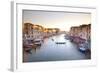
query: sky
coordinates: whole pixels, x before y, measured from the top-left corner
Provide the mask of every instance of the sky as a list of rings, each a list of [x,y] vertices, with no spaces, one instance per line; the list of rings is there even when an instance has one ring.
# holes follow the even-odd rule
[[[28,23],[27,22],[34,24],[37,24],[42,26],[46,28],[58,28],[63,31],[69,31],[70,29],[70,27],[74,26],[78,26],[84,24],[90,24],[91,22],[91,14],[89,13],[79,13],[65,12],[61,12],[47,11],[42,11],[28,10],[23,10],[23,19],[22,19],[24,23]]]

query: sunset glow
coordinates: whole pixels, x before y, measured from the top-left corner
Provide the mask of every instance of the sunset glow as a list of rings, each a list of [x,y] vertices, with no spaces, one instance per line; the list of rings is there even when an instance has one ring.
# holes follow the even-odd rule
[[[28,10],[24,10],[23,13],[23,22],[26,23],[27,22],[40,25],[46,28],[59,28],[60,30],[69,31],[70,27],[73,26],[78,26],[82,24],[90,24],[91,18],[91,14],[87,13],[73,13],[69,12],[71,13],[65,12],[56,12],[42,11],[38,11]]]

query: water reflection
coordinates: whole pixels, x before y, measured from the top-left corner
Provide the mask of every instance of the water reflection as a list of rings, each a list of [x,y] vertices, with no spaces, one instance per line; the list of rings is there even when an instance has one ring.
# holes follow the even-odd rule
[[[30,62],[45,61],[55,61],[58,60],[56,61],[61,60],[77,60],[84,59],[88,59],[87,56],[84,56],[86,55],[78,51],[78,49],[76,45],[76,44],[73,43],[68,40],[67,41],[64,37],[65,34],[61,34],[63,35],[58,35],[48,38],[44,39],[44,41],[41,46],[36,47],[38,48],[32,48],[30,51],[32,52],[30,54],[25,52],[24,53],[24,59],[23,57],[24,62]],[[56,44],[56,42],[65,42],[65,44]]]

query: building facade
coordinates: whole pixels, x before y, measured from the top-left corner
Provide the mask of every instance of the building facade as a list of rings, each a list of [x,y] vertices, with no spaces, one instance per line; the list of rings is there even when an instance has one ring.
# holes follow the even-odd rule
[[[43,26],[35,24],[28,23],[24,23],[23,28],[23,38],[26,39],[30,39],[28,38],[32,39],[36,39],[39,38],[43,39],[44,37],[48,37],[52,36],[56,34],[60,31],[58,28],[44,28]]]
[[[74,36],[79,37],[83,39],[88,40],[89,40],[91,36],[90,32],[91,34],[91,24],[83,24],[83,25],[71,27],[69,34],[70,32],[70,36]]]

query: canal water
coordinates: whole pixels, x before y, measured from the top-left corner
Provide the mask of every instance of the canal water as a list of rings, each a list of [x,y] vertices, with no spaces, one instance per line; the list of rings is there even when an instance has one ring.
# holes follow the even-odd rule
[[[88,59],[87,56],[79,51],[77,45],[69,41],[71,40],[67,39],[69,40],[65,39],[64,35],[65,37],[65,34],[60,34],[62,35],[58,35],[48,38],[45,39],[41,46],[35,49],[33,49],[32,48],[31,53],[26,53],[25,51],[23,56],[24,56],[23,60],[24,58],[24,62],[32,62],[47,61],[55,61],[70,60],[81,60]],[[59,43],[60,41],[60,44],[55,44],[58,42]]]

